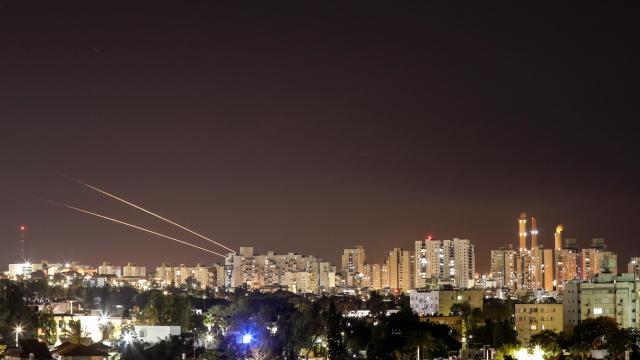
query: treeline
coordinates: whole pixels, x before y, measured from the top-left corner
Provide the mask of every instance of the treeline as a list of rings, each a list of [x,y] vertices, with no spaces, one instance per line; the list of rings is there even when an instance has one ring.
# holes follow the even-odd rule
[[[110,314],[116,306],[124,309],[123,318],[135,318],[136,322],[152,325],[180,325],[185,332],[196,331],[195,348],[199,357],[207,359],[227,359],[244,358],[249,351],[254,358],[276,359],[283,358],[294,359],[298,356],[329,355],[333,359],[395,359],[399,356],[414,355],[419,351],[426,357],[446,356],[449,352],[460,348],[459,335],[447,326],[423,321],[410,310],[408,296],[384,297],[374,292],[366,301],[356,297],[298,295],[282,291],[267,295],[238,288],[231,292],[181,288],[141,291],[128,286],[119,287],[85,288],[79,283],[66,287],[52,285],[45,279],[38,278],[19,282],[0,280],[0,343],[11,345],[14,340],[14,326],[20,323],[25,330],[24,338],[35,337],[40,327],[49,339],[55,331],[52,315],[45,312],[38,313],[27,304],[47,299],[72,300],[84,308],[101,310]],[[146,345],[121,343],[124,359],[140,358]],[[184,351],[185,337],[179,347],[173,340],[159,346],[164,348],[168,358],[179,355],[172,352]],[[351,310],[370,310],[370,316],[355,318],[341,316]],[[244,335],[251,335],[250,344],[243,344],[237,339]],[[140,351],[130,351],[138,347]]]

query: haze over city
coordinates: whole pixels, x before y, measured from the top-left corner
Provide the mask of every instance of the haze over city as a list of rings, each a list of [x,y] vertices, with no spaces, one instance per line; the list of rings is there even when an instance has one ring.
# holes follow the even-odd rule
[[[636,5],[614,2],[505,3],[487,2],[273,2],[54,1],[0,0],[0,360],[242,360],[640,360],[640,248],[636,240],[640,198],[639,133],[640,33]]]
[[[555,5],[553,10],[518,6],[488,9],[479,4],[458,11],[433,5],[348,7],[259,4],[254,9],[224,8],[211,4],[101,6],[81,2],[65,5],[10,2],[0,4],[0,104],[2,171],[0,178],[0,267],[20,260],[19,224],[27,224],[26,255],[33,260],[134,263],[154,266],[163,261],[175,263],[208,263],[222,259],[173,242],[43,202],[33,196],[57,200],[208,246],[206,242],[61,177],[66,173],[155,211],[235,249],[246,244],[259,250],[313,254],[338,264],[343,248],[363,244],[371,261],[381,262],[390,247],[410,247],[428,233],[439,239],[468,238],[475,242],[478,272],[489,271],[489,251],[505,244],[517,245],[517,219],[522,210],[538,219],[540,242],[550,249],[556,224],[565,224],[565,236],[586,245],[594,238],[604,238],[625,265],[634,253],[639,179],[637,132],[629,123],[637,119],[638,69],[636,14],[614,7]]]

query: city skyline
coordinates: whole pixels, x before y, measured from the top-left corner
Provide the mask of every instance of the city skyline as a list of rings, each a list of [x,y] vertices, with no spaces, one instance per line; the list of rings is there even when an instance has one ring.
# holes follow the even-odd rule
[[[0,357],[10,359],[147,359],[345,360],[349,359],[486,360],[640,359],[640,249],[635,240],[640,209],[639,106],[640,23],[635,9],[620,3],[368,2],[117,2],[0,0]]]
[[[216,263],[233,249],[200,233],[166,218],[137,204],[130,202],[104,190],[86,183],[80,180],[71,177],[65,174],[57,174],[61,177],[71,181],[121,202],[127,204],[122,207],[127,206],[146,213],[178,228],[179,235],[174,235],[177,237],[168,236],[163,233],[156,233],[153,229],[157,229],[157,224],[153,226],[151,230],[137,225],[122,221],[122,219],[114,219],[101,214],[90,211],[63,203],[36,196],[31,196],[31,200],[41,201],[50,205],[59,207],[59,210],[65,208],[91,215],[115,222],[121,223],[115,226],[128,230],[123,225],[135,228],[133,231],[141,230],[154,235],[142,234],[150,240],[163,240],[162,237],[168,238],[173,241],[180,242],[184,245],[188,245],[215,255],[213,255],[214,260],[208,262],[204,261],[203,263]],[[537,226],[530,231],[520,232],[523,230],[519,223],[517,235],[512,242],[508,242],[498,245],[497,248],[511,245],[517,249],[519,245],[523,245],[522,241],[526,241],[528,245],[532,245],[532,232],[535,231],[535,243],[544,248],[549,249],[553,249],[553,244],[548,244],[550,241],[544,235]],[[21,255],[26,256],[25,260],[32,260],[31,253],[33,250],[30,237],[26,235],[32,231],[31,227],[24,223],[17,226],[17,239],[16,248]],[[480,247],[478,253],[481,255],[478,263],[490,269],[491,263],[487,261],[488,256],[483,256],[485,252],[491,254],[495,248],[485,249]],[[571,240],[576,240],[576,245],[580,248],[594,240],[598,239],[605,240],[601,237],[593,237],[589,240],[579,239],[569,236],[564,237]],[[420,241],[427,240],[441,240],[445,239],[437,236],[432,232],[426,232]],[[333,254],[320,257],[339,265],[340,261],[333,258],[340,258],[340,255]],[[261,246],[254,243],[247,243],[237,247],[250,246],[266,251],[273,251],[273,249],[261,248]],[[285,253],[307,254],[296,250],[284,249],[276,252],[287,254]],[[406,248],[402,245],[392,245],[405,250],[411,250],[414,242],[419,240],[415,240]],[[376,253],[371,257],[377,260],[380,256],[384,257],[388,250],[383,250],[382,255]],[[481,273],[487,273],[489,269],[481,268],[477,270]],[[564,227],[560,224],[555,227],[554,239],[557,235],[557,227]],[[202,238],[214,244],[202,244]],[[521,222],[526,213],[522,211],[519,222]],[[634,253],[627,256],[630,259],[634,257]],[[98,222],[106,223],[107,221],[98,220]],[[145,264],[153,264],[153,262],[149,262]],[[542,242],[537,240],[543,238]],[[184,236],[185,233],[191,236]],[[131,259],[124,259],[125,262]],[[531,220],[535,221],[534,216]],[[198,238],[194,239],[195,234]],[[199,239],[200,243],[196,245]],[[181,252],[185,250],[180,248]],[[185,261],[179,262],[177,263],[184,263]],[[188,239],[188,241],[180,239]],[[157,235],[161,236],[158,239]],[[200,263],[196,261],[193,263]]]
[[[616,249],[609,247],[605,238],[593,238],[587,243],[577,241],[577,239],[569,237],[563,237],[562,233],[564,229],[563,225],[559,224],[556,228],[554,235],[554,240],[559,241],[562,248],[568,247],[576,250],[576,254],[582,250],[582,257],[593,257],[592,252],[597,250],[611,252],[617,257]],[[418,272],[426,272],[430,274],[431,270],[419,269],[419,258],[426,256],[418,254],[425,249],[424,244],[430,243],[437,247],[441,246],[443,239],[444,241],[461,240],[453,236],[448,239],[439,238],[430,233],[424,235],[423,239],[414,241],[415,248],[409,248],[393,246],[393,248],[387,249],[382,255],[382,259],[389,254],[389,250],[393,251],[400,250],[406,251],[411,253],[411,266],[416,266],[415,270],[412,274],[416,276],[416,283],[418,280]],[[346,252],[338,255],[339,261],[334,261],[328,257],[327,258],[310,253],[304,253],[293,250],[275,251],[272,249],[259,249],[263,252],[272,252],[279,255],[293,254],[307,256],[317,257],[318,260],[327,262],[335,267],[339,270],[350,272],[364,272],[361,268],[356,269],[355,267],[349,270],[345,266],[345,260],[348,264],[353,260],[346,260]],[[472,274],[477,275],[483,275],[493,273],[494,262],[493,257],[495,251],[510,250],[515,257],[518,247],[510,242],[488,250],[489,254],[486,260],[489,262],[489,270],[475,268],[479,258],[476,254],[480,253],[480,260],[484,254],[475,250],[471,250],[473,259]],[[527,231],[527,227],[518,229],[526,232],[518,232],[518,240],[519,244],[523,244],[523,237],[527,247],[533,249],[534,243],[532,240],[535,231],[535,238],[539,238],[539,228],[536,226]],[[224,259],[230,255],[238,253],[236,250],[232,252],[226,252],[213,260],[208,262],[189,261],[183,262],[179,262],[176,264],[202,264],[207,265],[224,264]],[[366,256],[362,255],[359,258],[359,266],[380,263],[380,254],[376,254],[372,255],[369,251]],[[32,258],[27,256],[25,259],[26,263],[42,261],[68,263],[74,261],[78,261],[82,262],[81,259],[50,259],[45,257],[39,258]],[[621,266],[616,260],[613,264],[614,268],[614,273],[617,273],[624,264],[629,263],[638,257],[632,254],[622,258]],[[577,264],[578,269],[584,272],[578,278],[588,279],[593,275],[589,269],[584,268],[589,266],[584,264]],[[138,263],[135,259],[127,259],[123,261],[113,261],[110,259],[102,258],[99,263],[106,262],[117,264],[119,263]],[[149,263],[140,263],[142,266],[151,267],[163,263],[171,264],[173,262],[157,259],[153,262]],[[20,234],[20,241],[24,241],[24,235],[29,228],[23,224],[18,227]],[[547,251],[555,250],[553,246],[547,246],[543,243],[535,241],[538,247]],[[364,255],[366,248],[361,244],[357,244],[341,250],[345,251],[349,249],[361,249]],[[523,211],[518,221],[521,225],[521,223],[526,215]],[[471,241],[472,248],[475,247],[473,240],[465,239],[463,241]],[[188,245],[194,247],[200,247],[190,242]],[[599,273],[599,268],[596,267],[595,273]],[[10,262],[14,264],[20,263],[19,261]],[[18,248],[25,245],[19,243]],[[163,234],[158,234],[162,240]],[[173,240],[183,241],[178,239],[173,238]],[[243,245],[238,250],[242,251]],[[209,251],[209,249],[201,248],[204,250]],[[350,254],[348,259],[352,259]],[[624,261],[627,257],[629,261]],[[578,260],[584,262],[584,259]],[[254,248],[252,245],[247,246]],[[515,271],[515,262],[514,267],[513,271]],[[460,265],[456,263],[456,267]],[[440,271],[435,269],[432,271]],[[544,276],[540,274],[536,276]],[[353,264],[348,267],[354,266]]]
[[[604,238],[625,264],[635,253],[635,216],[639,209],[636,131],[629,124],[637,118],[636,21],[631,13],[615,7],[557,5],[551,15],[545,9],[475,4],[459,12],[436,5],[343,7],[301,5],[273,7],[262,3],[250,11],[211,4],[188,5],[132,4],[126,9],[75,2],[34,7],[16,1],[0,4],[1,81],[0,90],[0,153],[4,154],[0,179],[0,266],[20,259],[18,225],[27,224],[26,253],[32,259],[77,259],[98,264],[101,260],[182,263],[210,262],[211,257],[159,238],[43,203],[32,196],[54,199],[175,236],[185,235],[174,228],[85,190],[58,175],[64,172],[138,203],[232,247],[254,246],[257,250],[313,254],[338,264],[342,248],[362,243],[378,264],[394,246],[408,250],[428,232],[441,239],[470,238],[476,244],[478,272],[489,271],[490,250],[517,242],[516,216],[524,210],[538,218],[539,242],[551,249],[556,224],[565,224],[565,236],[586,245],[594,238]]]

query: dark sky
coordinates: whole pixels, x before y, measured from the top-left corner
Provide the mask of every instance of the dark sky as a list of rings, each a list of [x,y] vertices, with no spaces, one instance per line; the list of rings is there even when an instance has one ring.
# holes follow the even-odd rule
[[[476,242],[478,271],[488,271],[489,249],[516,241],[518,214],[524,210],[540,219],[541,242],[550,247],[555,224],[564,223],[567,235],[586,245],[592,237],[604,237],[620,255],[621,270],[631,255],[640,256],[636,226],[640,208],[638,142],[639,48],[638,10],[614,4],[576,2],[528,8],[484,3],[427,6],[346,2],[326,3],[243,2],[243,7],[202,2],[54,2],[0,1],[0,269],[19,258],[17,225],[29,224],[27,251],[30,259],[77,260],[86,263],[135,261],[143,264],[213,262],[206,253],[32,199],[32,195],[44,196],[123,219],[204,245],[208,244],[60,177],[61,171],[107,189],[232,246],[253,245],[259,250],[310,252],[336,262],[343,247],[363,243],[372,261],[382,261],[384,252],[395,246],[409,248],[428,231],[439,238],[468,237]]]

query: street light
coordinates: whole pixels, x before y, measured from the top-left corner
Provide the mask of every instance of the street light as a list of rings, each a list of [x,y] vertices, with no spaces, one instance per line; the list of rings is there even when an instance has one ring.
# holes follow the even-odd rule
[[[23,331],[23,329],[21,325],[17,325],[15,329],[16,338],[15,343],[16,341],[16,347],[19,347],[19,336]]]
[[[253,335],[250,333],[244,333],[241,338],[241,342],[244,346],[244,351],[245,359],[247,359],[248,350],[252,341],[253,341]]]
[[[249,333],[247,333],[242,336],[242,344],[244,344],[246,345],[251,343],[253,339],[253,336]]]
[[[205,349],[207,349],[207,350],[211,348],[211,344],[214,338],[212,334],[207,334],[205,337]]]

